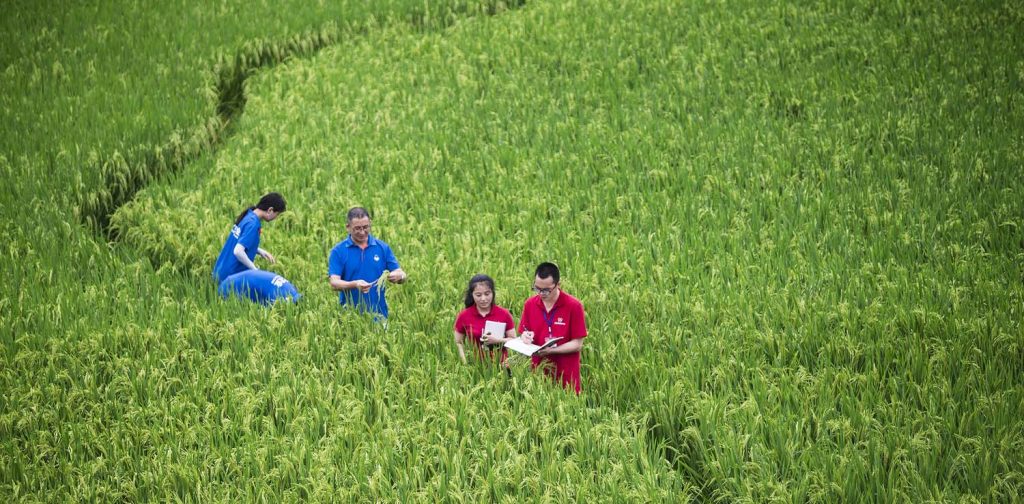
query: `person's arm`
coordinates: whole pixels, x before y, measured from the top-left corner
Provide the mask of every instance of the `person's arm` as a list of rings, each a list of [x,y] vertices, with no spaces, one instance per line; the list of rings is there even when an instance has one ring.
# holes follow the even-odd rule
[[[535,356],[540,356],[575,353],[580,351],[583,345],[583,341],[582,337],[577,339],[571,339],[560,345],[543,349],[536,352]]]
[[[372,286],[371,284],[363,280],[346,281],[341,279],[340,275],[329,275],[329,284],[333,290],[337,291],[357,289],[364,293],[368,293]]]
[[[363,280],[357,280],[351,281],[343,280],[342,276],[345,272],[342,255],[333,249],[328,258],[328,282],[333,291],[343,291],[357,289],[364,293],[369,292],[371,284]]]
[[[246,250],[244,246],[240,243],[237,243],[233,250],[233,254],[238,261],[249,269],[252,270],[258,270],[254,263],[249,259],[245,252]]]
[[[392,283],[400,284],[405,282],[407,275],[401,268],[390,246],[385,245],[383,251],[384,253],[385,267],[389,272],[387,279]]]
[[[234,255],[238,261],[251,270],[259,270],[248,256],[247,251],[252,250],[259,251],[259,245],[260,239],[259,226],[247,220],[242,226],[239,233],[238,240],[233,250]]]
[[[507,310],[501,309],[501,315],[504,320],[503,321],[506,325],[506,330],[504,334],[504,338],[499,341],[501,345],[513,339],[517,339],[516,326],[515,320]]]
[[[454,337],[455,341],[458,351],[459,356],[463,364],[467,364],[467,360],[465,355],[464,346],[465,335],[457,331],[454,331]]]
[[[276,258],[270,253],[264,249],[261,248],[257,248],[257,253],[271,264],[276,264]]]
[[[490,345],[502,345],[509,340],[514,339],[516,336],[514,329],[506,329],[504,337],[492,333],[486,332],[481,336],[481,342]]]
[[[587,329],[585,319],[585,314],[581,305],[578,305],[571,309],[569,316],[569,324],[568,333],[573,338],[563,342],[557,346],[538,351],[535,355],[539,356],[576,353],[580,351],[583,345],[583,340],[587,335]]]
[[[533,340],[534,333],[526,329],[526,308],[524,305],[523,315],[520,319],[518,326],[519,338],[525,343],[532,344]]]
[[[532,344],[535,335],[533,331],[523,331],[520,335],[520,339],[525,343]]]
[[[482,341],[490,345],[504,345],[504,343],[517,338],[517,336],[514,328],[510,328],[505,331],[504,337],[488,333],[489,337],[483,338],[482,337]]]
[[[388,275],[388,281],[399,284],[404,283],[407,278],[407,274],[400,268],[390,271]]]

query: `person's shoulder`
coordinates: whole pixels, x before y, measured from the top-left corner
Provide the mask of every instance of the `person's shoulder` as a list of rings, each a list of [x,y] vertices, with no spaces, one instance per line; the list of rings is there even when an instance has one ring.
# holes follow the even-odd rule
[[[240,222],[240,225],[253,225],[260,226],[260,220],[253,210],[249,210],[245,215]]]
[[[503,316],[507,316],[511,317],[511,314],[509,310],[503,307],[498,305],[494,305],[493,308],[495,312],[499,315]]]
[[[247,270],[236,274],[232,276],[238,279],[238,281],[247,282],[269,282],[278,275],[274,272],[263,270]]]
[[[501,314],[498,316],[506,321],[511,321],[514,325],[515,321],[515,318],[510,311],[500,306],[496,306],[497,311]]]
[[[347,238],[337,243],[332,247],[331,252],[332,254],[336,252],[340,252],[349,247],[352,242],[350,238]]]
[[[260,219],[250,212],[237,225],[240,232],[240,236],[259,236],[261,225]]]
[[[463,320],[472,316],[471,310],[475,310],[475,306],[471,306],[463,309],[459,311],[456,317],[456,320]]]
[[[265,280],[262,276],[263,270],[246,270],[231,275],[227,277],[222,281],[221,286],[236,287],[240,287],[260,284]]]
[[[527,298],[524,302],[524,310],[529,309],[535,307],[539,305],[542,306],[542,302],[539,296],[534,295]]]
[[[249,270],[248,273],[252,278],[269,281],[278,276],[276,273],[270,271],[262,270]]]

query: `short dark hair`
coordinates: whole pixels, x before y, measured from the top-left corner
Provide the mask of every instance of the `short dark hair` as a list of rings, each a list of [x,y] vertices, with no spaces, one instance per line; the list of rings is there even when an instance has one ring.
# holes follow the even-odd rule
[[[262,196],[256,205],[256,208],[266,211],[272,208],[278,213],[282,213],[286,211],[286,201],[280,193],[275,192],[271,192]]]
[[[495,291],[494,280],[486,274],[477,274],[470,279],[465,293],[464,303],[467,308],[474,305],[475,303],[473,299],[473,292],[478,284],[483,283],[489,287],[493,294]],[[492,306],[496,303],[493,299],[497,297],[492,297]]]
[[[366,218],[370,218],[369,212],[365,208],[356,206],[358,207],[352,207],[347,213],[346,219],[346,223],[350,223],[354,219]]]
[[[535,273],[536,277],[544,279],[545,278],[552,278],[555,284],[560,283],[560,274],[558,266],[550,262],[544,262],[537,266]]]

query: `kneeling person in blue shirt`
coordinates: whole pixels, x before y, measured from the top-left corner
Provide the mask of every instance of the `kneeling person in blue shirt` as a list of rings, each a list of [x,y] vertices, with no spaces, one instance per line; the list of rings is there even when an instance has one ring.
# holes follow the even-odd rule
[[[260,270],[247,270],[230,276],[222,281],[218,289],[219,295],[226,299],[232,296],[248,299],[261,304],[268,305],[282,299],[292,302],[297,302],[302,296],[290,282],[281,276],[274,273]]]
[[[330,252],[328,262],[329,283],[332,289],[339,292],[340,304],[358,307],[362,311],[369,311],[375,314],[375,319],[388,317],[388,310],[384,286],[375,284],[385,270],[390,271],[386,279],[392,283],[402,283],[408,277],[400,267],[394,254],[388,244],[375,238],[370,234],[371,220],[366,208],[356,207],[349,210],[346,219],[346,229],[349,234],[345,240],[335,245]]]
[[[245,271],[258,269],[253,262],[257,254],[273,264],[277,261],[273,255],[259,246],[262,232],[262,221],[270,222],[274,220],[281,214],[285,212],[286,203],[283,197],[278,193],[272,192],[264,195],[257,204],[246,209],[236,218],[235,223],[227,237],[213,268],[213,278],[218,284],[230,276]]]

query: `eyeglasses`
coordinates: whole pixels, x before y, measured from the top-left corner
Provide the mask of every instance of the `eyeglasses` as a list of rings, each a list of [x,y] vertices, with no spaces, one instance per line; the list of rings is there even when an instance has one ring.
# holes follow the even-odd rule
[[[352,231],[362,232],[363,231],[367,231],[371,228],[371,224],[365,224],[367,225],[357,226],[351,226]]]
[[[545,288],[539,288],[535,286],[533,288],[532,286],[532,291],[543,296],[545,296],[551,293],[557,287]]]

